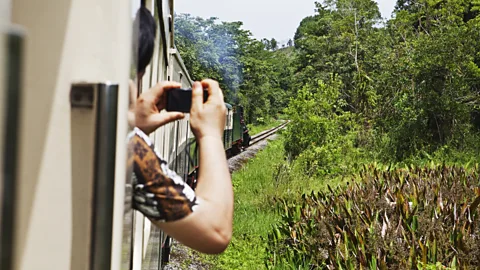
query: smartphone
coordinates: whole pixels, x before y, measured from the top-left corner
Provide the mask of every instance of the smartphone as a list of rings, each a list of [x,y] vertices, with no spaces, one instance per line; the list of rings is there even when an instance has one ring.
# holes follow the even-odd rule
[[[190,88],[188,89],[177,88],[166,91],[166,111],[173,111],[178,112],[189,113],[191,108],[192,98],[192,89]],[[208,98],[208,90],[204,88],[204,98],[203,102],[205,103]]]

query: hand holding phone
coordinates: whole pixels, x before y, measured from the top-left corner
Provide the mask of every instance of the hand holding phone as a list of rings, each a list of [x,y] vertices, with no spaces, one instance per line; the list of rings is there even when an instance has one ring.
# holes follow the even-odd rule
[[[192,102],[192,88],[184,89],[180,88],[170,89],[170,90],[166,91],[166,109],[167,113],[172,111],[177,112],[189,113],[191,108]],[[208,90],[204,88],[204,104],[208,98]]]
[[[180,88],[181,84],[174,82],[160,82],[140,95],[136,102],[135,111],[135,126],[142,130],[147,135],[154,131],[158,128],[168,123],[184,118],[184,114],[180,112],[162,112],[166,104],[166,93],[171,90]]]

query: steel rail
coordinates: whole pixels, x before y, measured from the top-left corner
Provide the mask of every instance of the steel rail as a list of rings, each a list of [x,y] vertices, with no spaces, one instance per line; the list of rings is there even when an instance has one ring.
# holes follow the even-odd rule
[[[258,143],[258,142],[262,141],[278,132],[278,130],[279,130],[285,127],[289,122],[290,121],[286,121],[286,122],[276,127],[269,130],[263,132],[254,136],[251,141],[249,146],[247,148]]]

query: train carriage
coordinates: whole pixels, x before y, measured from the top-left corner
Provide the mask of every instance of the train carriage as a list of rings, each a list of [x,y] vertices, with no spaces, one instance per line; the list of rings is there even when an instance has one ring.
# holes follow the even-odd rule
[[[132,188],[131,169],[126,165],[127,149],[125,143],[129,129],[127,122],[128,98],[128,77],[133,75],[131,58],[132,42],[131,31],[135,12],[140,5],[140,0],[101,1],[87,0],[50,0],[38,1],[16,0],[0,6],[0,14],[8,14],[0,18],[1,40],[18,40],[4,51],[0,51],[0,56],[9,56],[7,70],[0,69],[0,82],[7,97],[18,97],[18,102],[0,103],[1,112],[7,113],[4,119],[21,119],[13,123],[1,123],[6,131],[3,136],[14,139],[1,141],[9,144],[9,153],[1,160],[10,165],[0,180],[0,220],[0,266],[1,270],[34,269],[102,269],[160,269],[168,259],[171,240],[140,213],[132,210]],[[153,58],[138,86],[140,92],[163,80],[179,81],[186,88],[192,86],[192,81],[174,42],[174,0],[141,0],[154,16],[158,26]],[[165,125],[149,136],[159,152],[168,162],[169,167],[180,175],[194,188],[198,171],[198,151],[187,114],[185,119]],[[227,156],[236,153],[246,145],[248,130],[243,120],[243,108],[227,104],[226,123],[223,140]],[[19,25],[24,31],[10,31],[13,23]],[[7,72],[16,76],[2,76]]]

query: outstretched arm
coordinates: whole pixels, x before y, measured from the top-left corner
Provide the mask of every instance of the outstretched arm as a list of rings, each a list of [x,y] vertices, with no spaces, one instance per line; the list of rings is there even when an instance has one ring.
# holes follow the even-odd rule
[[[213,254],[223,252],[227,247],[231,239],[232,233],[233,205],[233,190],[222,140],[226,110],[221,90],[217,82],[210,80],[206,80],[201,83],[195,83],[192,94],[191,127],[197,139],[200,153],[198,182],[196,190],[196,195],[199,201],[198,207],[192,214],[181,220],[169,223],[158,224],[165,232],[186,245],[202,252]],[[203,87],[208,88],[209,96],[207,102],[203,104]]]
[[[166,164],[158,158],[155,166],[151,166],[153,157],[149,159],[140,154],[135,154],[136,164],[136,174],[142,184],[136,192],[135,204],[137,209],[143,212],[155,224],[169,235],[186,245],[201,252],[212,254],[220,253],[225,250],[231,240],[233,212],[233,191],[222,141],[226,110],[223,100],[223,95],[217,83],[209,79],[201,83],[195,83],[192,96],[191,126],[199,145],[200,155],[200,168],[196,194],[173,172],[166,168]],[[151,111],[141,108],[149,108],[148,97],[137,109],[137,122],[142,123],[143,131],[153,131],[154,128],[148,127],[149,119],[156,119],[151,117]],[[209,97],[205,105],[203,101],[203,87],[209,88]],[[147,153],[149,150],[139,149],[141,140],[134,144],[136,149],[142,153]],[[155,104],[162,104],[161,98],[155,100]],[[156,93],[163,93],[162,89]],[[148,136],[143,138],[148,141]]]

